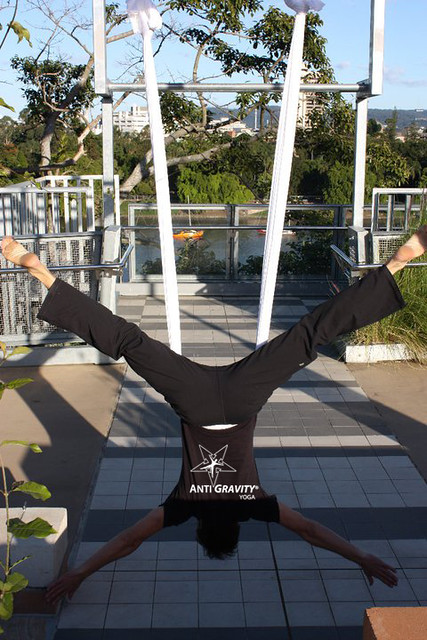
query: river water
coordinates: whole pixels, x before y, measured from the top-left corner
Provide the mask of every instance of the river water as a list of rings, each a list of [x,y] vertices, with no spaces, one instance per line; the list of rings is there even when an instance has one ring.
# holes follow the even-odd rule
[[[175,254],[178,263],[186,258],[191,260],[191,264],[198,265],[198,274],[208,274],[212,268],[214,273],[225,274],[226,270],[225,265],[231,250],[231,233],[226,230],[218,229],[204,230],[203,238],[196,240],[186,240],[174,239]],[[159,235],[157,228],[135,232],[136,273],[161,273],[160,268],[156,268],[161,257]],[[234,232],[234,240],[238,253],[238,263],[244,266],[250,256],[263,256],[265,236],[259,233],[257,229]],[[283,236],[282,251],[289,251],[289,241],[295,240],[295,235]]]

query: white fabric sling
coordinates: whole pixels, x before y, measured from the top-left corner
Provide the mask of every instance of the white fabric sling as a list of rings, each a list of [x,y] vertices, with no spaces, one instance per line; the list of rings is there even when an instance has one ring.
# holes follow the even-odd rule
[[[265,242],[256,346],[260,346],[268,340],[280,252],[292,162],[298,107],[299,90],[301,78],[306,13],[310,10],[319,11],[325,4],[320,0],[285,0],[286,4],[297,13],[295,21],[283,92],[276,147]],[[134,32],[142,34],[144,45],[144,68],[148,109],[155,175],[166,311],[170,348],[181,354],[181,341],[178,294],[173,238],[173,233],[164,137],[151,41],[153,32],[162,25],[161,17],[151,0],[127,0],[127,8]]]
[[[261,346],[268,340],[281,246],[292,163],[298,108],[299,92],[303,58],[304,35],[306,12],[310,10],[319,11],[325,4],[319,0],[285,0],[286,4],[297,12],[296,16],[282,97],[282,103],[279,121],[266,233],[262,274],[260,302],[256,343],[257,348]]]
[[[152,47],[152,36],[155,30],[161,27],[162,21],[160,14],[151,0],[127,0],[127,10],[134,32],[142,34],[144,49],[144,68],[147,102],[154,167],[158,215],[165,303],[169,342],[170,348],[177,353],[181,354],[181,337],[178,293],[170,200],[170,196],[163,128]]]

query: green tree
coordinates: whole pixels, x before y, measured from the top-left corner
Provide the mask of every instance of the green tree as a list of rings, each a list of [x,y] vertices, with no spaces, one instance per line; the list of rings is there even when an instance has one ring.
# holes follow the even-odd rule
[[[425,180],[423,183],[423,176],[426,171],[427,173],[427,138],[415,127],[409,127],[406,133],[406,140],[399,145],[400,154],[405,158],[410,168],[411,176],[407,184],[413,187],[425,187]]]
[[[323,202],[333,204],[351,204],[353,195],[353,182],[354,166],[349,164],[343,164],[337,161],[333,166],[329,168],[326,178],[327,183],[323,190]],[[365,175],[365,195],[366,201],[368,201],[374,187],[379,186],[377,176],[368,168]]]
[[[21,58],[14,56],[11,62],[12,68],[18,72],[18,80],[24,84],[23,92],[27,101],[28,116],[34,123],[43,125],[43,131],[40,143],[40,167],[48,166],[52,158],[52,140],[57,127],[70,127],[74,129],[81,127],[79,120],[83,110],[90,106],[94,98],[94,91],[92,85],[92,72],[91,65],[75,65],[59,59],[51,59],[41,60],[31,57]]]
[[[396,140],[397,132],[398,113],[396,108],[394,108],[393,112],[390,118],[387,118],[385,121],[386,126],[384,132],[387,139],[392,146]]]
[[[16,0],[10,4],[3,5],[0,10],[8,9],[11,13],[11,18],[5,25],[5,31],[3,36],[0,40],[0,50],[3,48],[9,36],[13,33],[18,37],[18,43],[26,40],[31,47],[30,32],[20,23],[16,19],[18,11],[18,0]],[[14,107],[6,103],[3,98],[0,97],[0,108],[5,108],[12,111],[15,111]],[[0,21],[0,31],[3,31],[3,25]]]
[[[367,134],[373,136],[374,136],[380,133],[382,129],[381,124],[380,122],[373,118],[372,118],[368,120],[367,127]]]
[[[396,152],[394,146],[388,135],[376,137],[368,141],[367,154],[367,164],[370,170],[376,177],[376,186],[381,187],[399,187],[405,185],[410,177],[411,173],[410,167],[405,157]]]
[[[192,17],[193,26],[179,31],[173,26],[170,31],[177,34],[184,45],[193,47],[195,51],[192,79],[199,82],[201,60],[207,58],[216,64],[220,73],[229,77],[237,72],[260,77],[264,83],[281,78],[286,70],[286,59],[289,52],[294,17],[276,8],[269,8],[258,22],[248,27],[248,21],[261,7],[260,0],[238,0],[232,3],[225,3],[220,0],[170,0],[168,7],[176,12],[185,13]],[[175,127],[169,130],[170,134],[165,140],[168,150],[168,166],[174,166],[214,159],[218,161],[224,150],[234,145],[225,139],[212,137],[212,128],[208,129],[209,113],[207,101],[200,91],[198,95],[200,106],[200,114],[194,113],[191,107],[185,123],[177,118]],[[332,78],[331,67],[325,51],[325,39],[318,34],[322,22],[317,14],[309,13],[307,19],[304,59],[308,69],[321,81]],[[269,112],[271,123],[277,120],[268,103],[280,100],[277,94],[267,95],[240,94],[236,100],[240,109],[239,115],[224,111],[231,121],[242,118],[255,109],[261,109],[261,123],[265,113]],[[129,192],[142,180],[150,175],[151,163],[150,153],[146,153],[122,186],[123,192]],[[172,155],[173,143],[188,137],[196,139],[203,151],[195,153]],[[253,182],[243,178],[242,172],[236,172],[240,181],[258,196],[258,192],[268,193],[269,179],[264,186],[258,185],[258,191],[252,188]],[[168,14],[164,14],[164,22],[167,26]],[[183,106],[182,101],[178,106],[181,113]]]
[[[156,35],[160,50],[165,38],[179,37],[184,53],[190,47],[194,54],[192,79],[196,82],[202,79],[202,60],[206,59],[216,66],[217,75],[231,76],[236,72],[266,82],[281,80],[286,70],[294,17],[274,7],[269,7],[255,23],[253,17],[262,6],[260,0],[238,0],[227,4],[220,0],[169,0],[164,7],[163,19],[164,29]],[[268,198],[274,149],[277,112],[271,106],[281,98],[277,95],[247,93],[238,96],[239,114],[221,108],[230,121],[241,119],[257,108],[262,125],[267,114],[271,124],[270,130],[258,132],[259,146],[256,140],[236,142],[218,132],[210,122],[207,98],[199,92],[197,105],[191,99],[165,92],[160,98],[167,134],[165,140],[171,177],[178,179],[180,166],[211,161],[215,166],[209,173],[232,174],[260,201]],[[26,90],[28,94],[30,116],[41,122],[41,165],[44,171],[59,169],[74,165],[81,167],[94,166],[96,158],[87,158],[86,142],[97,119],[83,126],[80,120],[85,100],[89,100],[93,55],[79,35],[80,26],[67,26],[66,19],[41,0],[34,1],[51,25],[51,36],[59,29],[63,35],[73,39],[87,55],[87,61],[73,77],[70,67],[71,82],[66,81],[61,94],[55,78],[56,69],[45,86],[51,89],[56,100],[45,100],[43,68],[62,61],[49,45],[50,55],[46,61],[45,54],[37,56],[25,66]],[[342,162],[352,155],[352,113],[347,104],[338,95],[318,95],[322,107],[310,133],[300,137],[299,148],[304,159],[332,164],[337,160]],[[142,135],[138,139],[141,143],[138,154],[133,153],[133,140],[128,156],[120,151],[122,140],[117,143],[121,174],[121,190],[124,195],[137,188],[147,194],[152,192],[153,163],[148,136]],[[322,22],[318,14],[311,12],[307,15],[304,54],[304,59],[309,79],[324,82],[333,80],[333,74],[326,52],[326,42],[319,32]],[[107,42],[128,38],[133,32],[119,30],[126,16],[120,13],[116,3],[107,6]],[[311,176],[305,164],[304,179],[313,184],[320,165],[314,168]],[[191,27],[178,28],[181,14],[191,18]],[[127,94],[122,94],[114,105],[118,107]],[[141,82],[142,74],[138,72],[135,79]],[[19,67],[24,74],[24,58]],[[235,187],[229,183],[228,191]]]
[[[181,202],[199,203],[213,203],[236,204],[244,202],[249,202],[253,200],[253,195],[250,190],[241,184],[236,176],[229,173],[218,173],[204,172],[199,166],[189,165],[181,168],[177,182],[177,190],[178,196]]]
[[[235,139],[228,148],[223,148],[216,158],[216,167],[218,171],[234,174],[238,179],[251,193],[250,202],[254,197],[258,201],[262,202],[268,199],[270,191],[275,149],[275,137],[271,133],[259,138],[242,135]]]

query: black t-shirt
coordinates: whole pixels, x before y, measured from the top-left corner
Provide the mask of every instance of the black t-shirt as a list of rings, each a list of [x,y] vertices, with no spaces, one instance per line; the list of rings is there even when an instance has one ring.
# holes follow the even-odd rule
[[[211,430],[181,422],[183,451],[181,475],[177,484],[164,503],[164,526],[181,524],[193,516],[198,518],[207,517],[221,518],[242,521],[252,518],[265,521],[279,521],[279,511],[276,497],[267,494],[260,485],[258,473],[253,453],[253,436],[256,423],[256,415],[249,420],[224,430]]]

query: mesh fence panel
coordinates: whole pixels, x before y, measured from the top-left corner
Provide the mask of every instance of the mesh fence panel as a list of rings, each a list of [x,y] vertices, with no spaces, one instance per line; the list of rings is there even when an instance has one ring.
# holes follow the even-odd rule
[[[56,336],[60,338],[69,334],[43,321],[37,319],[37,314],[47,293],[44,286],[27,273],[0,273],[1,304],[0,309],[0,334],[5,342],[14,342],[13,337],[25,338],[29,343],[33,337],[40,343],[42,336],[49,342]],[[80,237],[52,238],[40,238],[24,239],[20,241],[28,250],[39,255],[42,262],[48,266],[64,266],[64,270],[54,272],[57,276],[92,298],[96,299],[98,290],[98,283],[95,271],[84,270],[74,271],[67,270],[67,266],[100,263],[102,234],[93,234]],[[10,268],[11,264],[6,262],[3,256],[0,256],[0,268]]]
[[[402,238],[403,234],[389,235],[391,234],[384,235],[372,233],[372,257],[374,263],[382,263],[392,256],[402,243]]]

